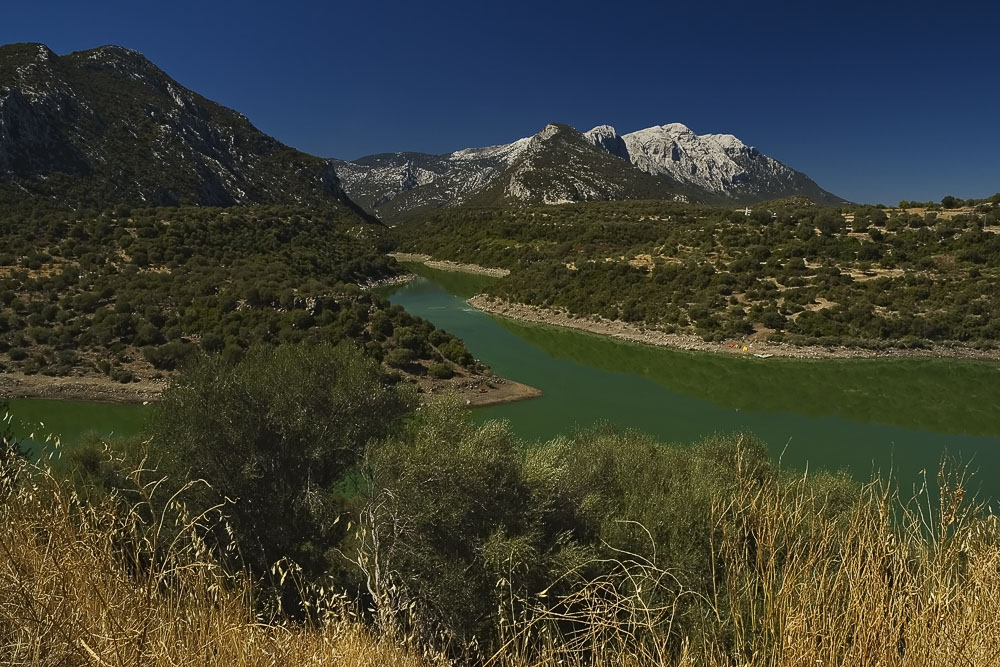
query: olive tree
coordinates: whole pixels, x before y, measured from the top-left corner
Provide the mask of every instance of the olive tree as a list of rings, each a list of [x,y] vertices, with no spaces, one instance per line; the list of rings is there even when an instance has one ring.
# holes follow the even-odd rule
[[[329,561],[327,552],[340,536],[334,525],[344,501],[333,488],[347,477],[370,443],[388,435],[397,419],[412,409],[414,395],[387,383],[380,367],[354,346],[342,345],[252,347],[240,362],[232,366],[217,356],[204,358],[183,372],[167,390],[150,420],[150,448],[159,458],[159,465],[177,480],[203,478],[211,488],[202,500],[206,503],[225,497],[232,505],[227,508],[236,540],[250,566],[264,567],[287,556],[309,570],[322,571]]]

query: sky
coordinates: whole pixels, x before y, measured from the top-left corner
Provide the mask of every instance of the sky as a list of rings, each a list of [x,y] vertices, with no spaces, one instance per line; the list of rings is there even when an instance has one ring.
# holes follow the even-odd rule
[[[246,115],[259,129],[309,154],[350,159],[378,152],[412,151],[444,153],[466,147],[502,144],[533,134],[550,122],[564,122],[584,131],[602,123],[612,125],[621,133],[681,121],[697,133],[729,133],[814,179],[823,188],[855,202],[894,204],[900,200],[940,200],[942,196],[983,197],[1000,191],[1000,48],[1000,2],[827,2],[674,2],[519,0],[500,2],[257,0],[143,1],[6,0],[0,29],[0,43],[43,42],[60,55],[111,43],[139,50],[181,84]]]

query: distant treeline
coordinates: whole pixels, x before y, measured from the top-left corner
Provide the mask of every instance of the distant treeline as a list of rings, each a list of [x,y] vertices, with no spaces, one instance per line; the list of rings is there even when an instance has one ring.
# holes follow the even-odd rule
[[[950,195],[943,197],[939,203],[930,201],[924,202],[901,200],[898,205],[899,209],[918,208],[926,208],[932,210],[949,210],[964,207],[983,207],[977,212],[989,212],[994,205],[1000,205],[1000,192],[987,198],[974,199],[963,199]]]

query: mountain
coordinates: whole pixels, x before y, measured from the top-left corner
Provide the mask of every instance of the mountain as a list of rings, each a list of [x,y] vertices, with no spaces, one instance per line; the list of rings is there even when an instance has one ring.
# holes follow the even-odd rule
[[[467,205],[478,206],[548,204],[629,199],[684,199],[691,189],[667,176],[646,174],[592,142],[588,137],[568,125],[550,124],[537,134],[505,145],[466,149],[439,156],[416,153],[394,153],[369,156],[350,162],[337,160],[333,162],[348,194],[362,206],[387,221],[393,222],[433,208]]]
[[[462,204],[481,192],[526,150],[529,139],[523,139],[508,145],[463,150],[440,156],[417,153],[392,153],[372,155],[353,161],[332,160],[335,169],[350,197],[365,209],[375,213],[386,221],[431,209]]]
[[[110,46],[58,56],[42,44],[14,44],[0,47],[0,205],[37,199],[76,207],[105,208],[117,204],[142,205],[292,203],[310,206],[340,203],[365,216],[367,210],[393,222],[433,208],[463,205],[513,205],[623,199],[674,199],[746,203],[800,194],[820,203],[842,203],[805,176],[729,135],[698,135],[677,123],[621,135],[605,124],[583,134],[566,125],[550,124],[537,134],[505,145],[461,150],[448,154],[396,153],[373,155],[352,161],[326,160],[294,150],[256,129],[244,116],[184,88],[136,51]]]
[[[117,204],[142,205],[226,205],[264,203],[329,204],[338,202],[361,212],[345,194],[330,162],[292,149],[258,130],[242,115],[202,97],[177,83],[138,52],[111,45],[60,57],[41,44],[14,44],[0,47],[0,202],[9,203],[37,197],[62,205],[104,208]]]
[[[474,205],[516,204],[556,204],[587,201],[601,201],[631,199],[672,199],[683,198],[684,186],[673,179],[638,173],[628,164],[593,145],[584,135],[568,125],[550,124],[531,138],[508,164],[507,169],[467,202]]]
[[[805,195],[817,203],[833,205],[847,203],[843,199],[825,191],[805,175],[747,145],[731,134],[715,134],[697,135],[682,123],[666,124],[619,136],[611,126],[599,126],[585,134],[597,146],[630,162],[645,173],[667,177],[703,193],[707,199],[720,198],[744,202],[760,201],[794,195]]]
[[[723,203],[749,203],[793,195],[804,196],[820,204],[840,204],[846,201],[822,189],[808,177],[763,154],[731,135],[696,135],[683,125],[674,123],[619,136],[613,127],[602,125],[582,134],[568,125],[550,124],[536,135],[504,145],[466,149],[443,155],[416,153],[385,153],[347,161],[332,161],[348,194],[361,206],[392,223],[430,209],[464,205],[527,204],[603,200],[644,199],[687,199]]]

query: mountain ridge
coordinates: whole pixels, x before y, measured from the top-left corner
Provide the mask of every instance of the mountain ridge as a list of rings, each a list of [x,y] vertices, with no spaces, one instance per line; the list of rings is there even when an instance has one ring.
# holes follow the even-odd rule
[[[295,204],[344,206],[370,221],[374,220],[346,195],[330,162],[289,147],[257,129],[243,114],[218,104],[179,84],[139,52],[112,44],[60,56],[41,43],[0,45],[0,200],[12,204],[30,197],[72,207],[106,208],[111,205],[186,205]]]
[[[659,199],[747,204],[788,196],[805,196],[820,204],[845,204],[849,202],[824,190],[805,175],[764,154],[730,134],[697,135],[679,122],[620,135],[611,125],[600,125],[584,133],[560,123],[550,123],[535,135],[500,145],[467,149],[436,155],[415,152],[383,153],[347,160],[333,160],[347,193],[363,207],[391,223],[435,208],[468,205],[558,203],[581,201],[634,199]],[[563,169],[554,169],[558,154],[566,158]],[[546,157],[540,147],[553,146],[556,152]],[[548,141],[558,133],[551,128],[558,128],[564,142]],[[567,154],[567,142],[577,145]],[[584,149],[583,142],[589,143],[592,150]]]
[[[440,155],[409,152],[374,154],[349,161],[316,157],[292,148],[258,130],[243,114],[218,104],[182,86],[137,51],[112,44],[59,56],[39,42],[0,46],[0,202],[9,204],[34,198],[72,207],[105,208],[110,205],[233,205],[263,203],[341,205],[372,222],[376,215],[391,223],[440,207],[550,204],[583,201],[650,199],[744,204],[788,196],[805,196],[824,205],[849,203],[824,190],[807,177],[728,134],[698,135],[678,122],[620,135],[611,125],[601,125],[583,133],[565,124],[549,123],[538,133],[506,144],[468,148]]]

